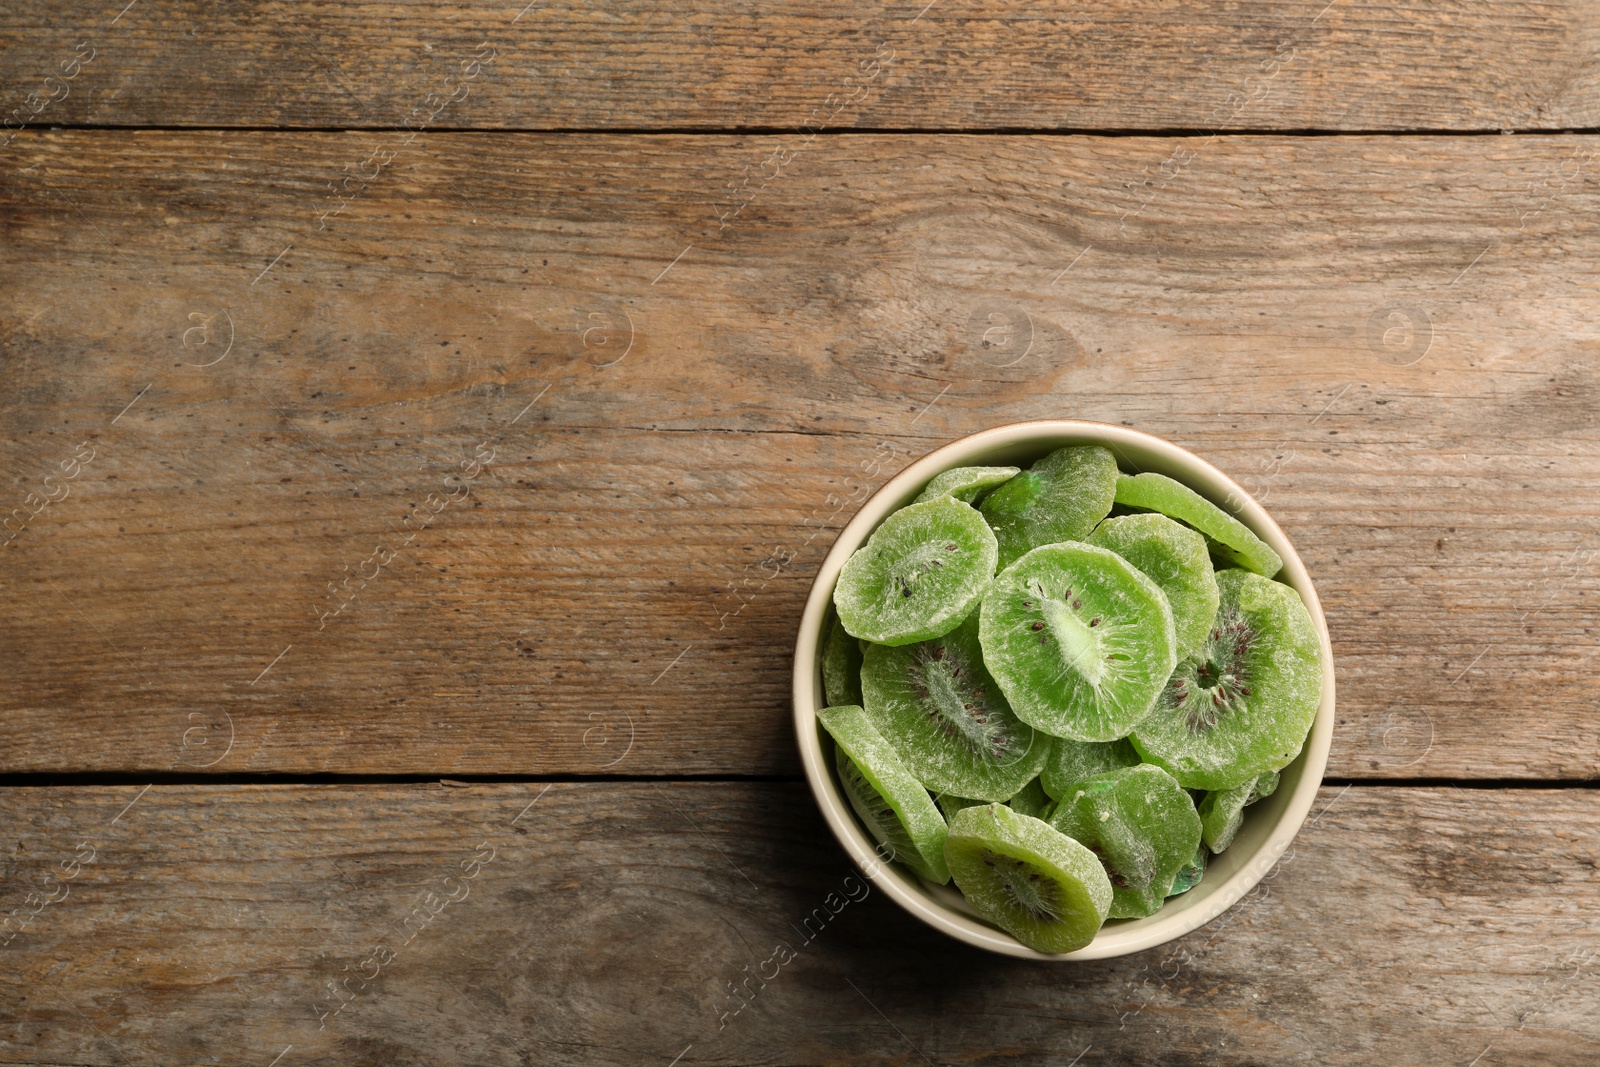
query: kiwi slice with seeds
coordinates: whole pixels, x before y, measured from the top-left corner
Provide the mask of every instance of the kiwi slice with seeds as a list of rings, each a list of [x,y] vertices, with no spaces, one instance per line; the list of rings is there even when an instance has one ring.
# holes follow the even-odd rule
[[[924,846],[929,843],[927,838],[920,842],[911,832],[893,805],[877,791],[858,765],[845,754],[843,749],[835,749],[836,768],[843,790],[852,808],[879,844],[886,859],[903,863],[920,877],[943,884],[948,882],[946,868],[936,867]]]
[[[1114,551],[1150,577],[1166,595],[1173,614],[1178,655],[1180,659],[1198,651],[1204,643],[1219,604],[1219,594],[1205,538],[1195,530],[1159,513],[1142,513],[1104,519],[1088,538],[1088,543]]]
[[[1003,568],[1040,545],[1083,540],[1109,512],[1113,502],[1118,472],[1113,454],[1108,449],[1096,445],[1068,446],[1051,453],[988,494],[979,508],[994,530],[999,544],[999,566]]]
[[[942,636],[957,626],[973,610],[995,571],[998,551],[994,535],[977,511],[949,497],[910,505],[891,514],[843,566],[834,593],[834,602],[844,629],[853,636],[881,645],[899,646]]]
[[[1124,736],[1149,713],[1176,661],[1173,620],[1167,598],[1149,577],[1111,551],[1080,543],[1064,543],[1036,548],[996,576],[982,600],[979,631],[985,662],[1019,718],[1051,736],[1104,743]]]
[[[1190,862],[1201,842],[1202,824],[1189,795],[1172,776],[1155,766],[1146,764],[1107,773],[1079,784],[1072,796],[1062,800],[1050,821],[1055,828],[1081,842],[1100,857],[1115,891],[1108,915],[1114,918],[1144,917],[1154,913],[1168,895],[1180,869]]]
[[[1188,487],[1164,475],[1149,472],[1132,476],[1119,474],[1115,484],[1115,502],[1121,504],[1157,512],[1188,523],[1207,537],[1212,551],[1231,563],[1248,569],[1268,578],[1274,577],[1282,567],[1282,558],[1244,524]]]
[[[970,505],[977,506],[985,496],[995,488],[1011,479],[1020,473],[1020,468],[1008,466],[978,466],[955,468],[941,473],[932,479],[913,503],[918,503],[949,496]]]
[[[1112,887],[1104,868],[1086,847],[1042,821],[1016,812],[1003,804],[995,803],[962,809],[953,816],[945,845],[946,859],[954,881],[978,913],[1034,950],[1049,953],[1067,953],[1089,944],[1104,921],[1112,900]]]
[[[889,853],[888,858],[903,863],[918,875],[943,885],[951,878],[942,852],[948,827],[927,791],[901,762],[891,746],[877,733],[861,706],[826,707],[817,713],[819,720],[836,742],[836,766],[845,796],[871,834]]]
[[[1184,787],[1223,791],[1249,783],[1265,773],[1282,769],[1299,754],[1320,706],[1323,672],[1320,639],[1305,605],[1293,588],[1241,569],[1226,569],[1216,574],[1222,603],[1203,652],[1180,663],[1162,690],[1154,711],[1137,725],[1129,738],[1144,760],[1167,769]]]
[[[1050,741],[1014,715],[1001,689],[984,666],[975,614],[947,635],[912,645],[893,647],[873,645],[866,650],[861,677],[866,712],[878,730],[923,784],[934,790],[986,801],[1006,801],[1038,774],[1048,756]]]

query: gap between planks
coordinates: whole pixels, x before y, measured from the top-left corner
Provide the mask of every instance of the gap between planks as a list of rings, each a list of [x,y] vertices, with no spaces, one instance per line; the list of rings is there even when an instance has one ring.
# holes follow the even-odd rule
[[[1314,127],[1261,127],[1230,129],[1179,127],[963,127],[839,127],[806,132],[783,126],[687,126],[647,127],[565,126],[436,126],[417,132],[417,141],[444,134],[498,136],[549,135],[618,136],[779,136],[828,138],[852,135],[922,137],[1000,137],[1171,138],[1175,139],[1289,137],[1320,138],[1410,138],[1526,136],[1542,137],[1600,135],[1600,127],[1500,128],[1453,129],[1431,127],[1338,129]],[[189,125],[86,123],[19,124],[12,132],[98,132],[327,134],[392,133],[395,127],[383,125]]]
[[[440,785],[446,787],[468,787],[480,785],[587,784],[756,783],[789,784],[805,782],[804,776],[791,774],[714,774],[696,775],[562,774],[528,775],[506,774],[467,774],[450,777],[433,774],[353,774],[239,773],[211,775],[191,772],[0,772],[0,788],[65,788],[91,786],[180,785],[209,786],[252,785]],[[1600,779],[1469,779],[1430,777],[1402,778],[1328,778],[1319,783],[1321,788],[1447,788],[1471,790],[1600,790]]]

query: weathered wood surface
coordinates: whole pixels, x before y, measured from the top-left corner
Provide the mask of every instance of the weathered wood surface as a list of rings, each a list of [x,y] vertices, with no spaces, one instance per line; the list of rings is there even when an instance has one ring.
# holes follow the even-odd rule
[[[1600,4],[1587,0],[1506,4],[1457,3],[1416,9],[1368,0],[1301,0],[1293,3],[1083,4],[943,0],[861,4],[619,3],[335,3],[73,0],[14,7],[0,31],[0,111],[45,124],[452,127],[521,129],[755,127],[1211,129],[1567,129],[1600,126]]]
[[[1368,787],[1323,791],[1311,822],[1259,890],[1211,924],[1172,944],[1118,960],[1072,965],[1030,964],[973,952],[916,923],[853,872],[798,784],[597,783],[471,787],[173,786],[1,791],[3,905],[41,910],[0,953],[0,1062],[68,1064],[271,1064],[590,1064],[772,1064],[893,1063],[1219,1065],[1274,1063],[1423,1065],[1592,1064],[1600,1053],[1600,993],[1592,977],[1599,914],[1600,800],[1592,790],[1451,790]],[[762,967],[782,942],[797,958]],[[29,889],[62,900],[24,907]],[[764,969],[741,999],[728,991]]]
[[[954,436],[1016,419],[1069,416],[1130,424],[1190,446],[1260,494],[1306,558],[1330,617],[1341,709],[1331,775],[1590,778],[1600,774],[1600,656],[1595,655],[1600,418],[1593,295],[1600,268],[1593,138],[1234,138],[1201,147],[1169,184],[1131,196],[1123,185],[1193,140],[957,137],[792,138],[432,135],[401,151],[342,208],[326,191],[342,170],[396,147],[392,134],[24,133],[0,181],[1,447],[9,543],[0,551],[1,765],[8,769],[474,773],[795,773],[786,687],[796,621],[812,572],[855,504],[908,460]],[[777,148],[793,152],[771,184],[719,232],[716,190]]]

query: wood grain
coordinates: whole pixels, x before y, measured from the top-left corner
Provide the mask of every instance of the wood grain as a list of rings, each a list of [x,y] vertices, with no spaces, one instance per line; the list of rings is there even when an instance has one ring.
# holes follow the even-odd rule
[[[1134,425],[1198,451],[1261,495],[1309,563],[1333,628],[1340,706],[1331,775],[1590,779],[1600,774],[1595,643],[1600,456],[1593,292],[1600,271],[1593,138],[1223,138],[946,137],[862,136],[819,138],[434,134],[400,150],[391,134],[60,133],[19,136],[0,193],[1,455],[13,537],[0,553],[0,651],[11,670],[1,700],[0,765],[12,770],[210,770],[218,772],[793,774],[788,664],[809,577],[856,503],[912,458],[955,436],[1016,419],[1069,416]],[[781,173],[722,226],[716,190],[779,150]],[[1197,151],[1165,186],[1124,186],[1177,151]],[[370,159],[382,173],[337,202],[326,187]]]
[[[49,124],[570,129],[751,128],[1133,129],[1554,130],[1600,126],[1600,7],[1593,0],[1430,6],[1425,11],[1367,0],[1242,5],[1223,0],[1187,4],[1118,2],[1084,5],[913,0],[859,5],[626,2],[598,8],[569,1],[537,4],[224,2],[71,2],[17,7],[0,30],[0,101],[15,120]]]
[[[1121,959],[1073,965],[1027,963],[971,951],[915,922],[852,870],[799,785],[614,783],[476,787],[170,787],[0,791],[6,838],[0,872],[7,911],[31,889],[54,897],[0,953],[0,1062],[207,1064],[226,1033],[231,1063],[460,1064],[682,1064],[1008,1063],[1172,1065],[1321,1064],[1590,1064],[1600,1052],[1600,1005],[1593,980],[1600,802],[1592,790],[1327,789],[1292,850],[1252,895],[1206,927],[1171,944]],[[762,968],[780,942],[797,958]]]

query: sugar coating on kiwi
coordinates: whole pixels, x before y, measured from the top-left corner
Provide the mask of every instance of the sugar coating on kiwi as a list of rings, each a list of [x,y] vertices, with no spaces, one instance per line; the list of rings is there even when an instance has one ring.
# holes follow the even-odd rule
[[[950,496],[965,503],[976,506],[991,491],[1020,473],[1020,468],[1012,466],[975,466],[956,468],[943,472],[930,481],[923,491],[913,502],[918,503]]]
[[[1228,848],[1242,825],[1244,808],[1275,792],[1279,779],[1279,773],[1272,770],[1247,783],[1230,789],[1208,792],[1197,807],[1202,821],[1202,838],[1206,847],[1213,853],[1220,853]]]
[[[1018,813],[1047,821],[1055,805],[1054,799],[1044,791],[1039,779],[1035,778],[1004,803]],[[980,806],[988,802],[947,793],[938,793],[935,798],[947,821],[958,811],[968,807]]]
[[[934,790],[987,801],[1006,801],[1038,774],[1048,756],[1050,740],[1019,719],[984,665],[975,613],[947,635],[910,645],[893,647],[870,645],[865,652],[861,676],[864,707],[875,726],[922,783]]]
[[[1274,577],[1282,567],[1282,557],[1245,525],[1185,485],[1161,474],[1146,472],[1134,476],[1119,475],[1113,488],[1116,504],[1158,512],[1187,523],[1206,535],[1214,552],[1236,565],[1246,568],[1268,578]]]
[[[993,528],[999,543],[999,566],[1004,568],[1037,546],[1084,539],[1112,509],[1118,473],[1114,457],[1108,449],[1097,445],[1067,446],[1051,453],[988,494],[980,506],[984,517]]]
[[[818,719],[835,741],[837,767],[847,800],[880,845],[890,850],[890,858],[902,862],[920,876],[944,885],[950,877],[943,850],[947,830],[945,821],[926,790],[877,732],[860,706],[837,706],[819,710]]]
[[[948,496],[932,501],[910,505],[890,515],[842,568],[834,593],[834,603],[844,629],[853,636],[881,645],[899,646],[947,634],[972,611],[995,571],[998,553],[996,538],[978,512]]]
[[[1031,948],[1048,953],[1067,953],[1089,944],[1104,921],[1112,901],[1112,887],[1103,866],[1085,846],[1042,821],[1013,811],[1006,805],[995,803],[962,809],[953,816],[945,845],[946,860],[953,878],[969,902],[981,915]]]
[[[1145,764],[1109,772],[1079,784],[1072,796],[1063,800],[1051,818],[1051,825],[1089,847],[1101,860],[1115,891],[1109,913],[1112,918],[1141,917],[1153,914],[1168,896],[1179,871],[1191,861],[1201,841],[1202,825],[1191,798],[1172,776],[1155,766]]]
[[[1107,742],[1085,742],[1064,738],[1054,738],[1051,751],[1040,777],[1041,786],[1048,795],[1058,801],[1069,797],[1079,783],[1109,771],[1138,765],[1141,761],[1137,752],[1125,738]]]
[[[1105,518],[1089,536],[1088,543],[1111,550],[1127,560],[1153,580],[1166,595],[1173,614],[1177,648],[1179,659],[1200,651],[1216,613],[1220,596],[1205,538],[1200,533],[1158,513],[1141,513]]]
[[[1136,726],[1129,738],[1144,760],[1167,769],[1185,788],[1228,790],[1288,765],[1300,751],[1320,705],[1323,671],[1320,640],[1307,608],[1293,588],[1241,569],[1226,569],[1216,574],[1222,601],[1203,652],[1180,662],[1161,692],[1154,711]]]
[[[1079,543],[1065,543],[1035,548],[1000,573],[989,586],[980,609],[980,635],[984,659],[1020,719],[1053,736],[1088,741],[1110,741],[1125,735],[1150,712],[1176,660],[1173,620],[1166,597],[1150,578],[1110,550]]]

